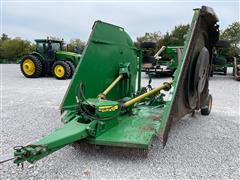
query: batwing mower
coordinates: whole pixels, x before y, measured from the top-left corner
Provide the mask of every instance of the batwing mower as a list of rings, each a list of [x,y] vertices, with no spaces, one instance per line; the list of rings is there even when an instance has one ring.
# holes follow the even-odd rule
[[[162,46],[154,56],[150,56],[145,52],[148,50],[143,49],[143,54],[142,71],[149,75],[158,75],[162,76],[166,75],[171,76],[177,68],[178,64],[180,60],[183,47],[181,46]]]
[[[179,119],[187,114],[200,110],[202,115],[209,115],[212,104],[212,97],[209,92],[209,75],[212,59],[212,49],[218,38],[219,34],[217,22],[218,20],[212,8],[204,6],[202,8],[194,10],[194,14],[190,28],[185,43],[180,63],[175,72],[172,81],[166,82],[155,88],[141,88],[141,65],[142,57],[141,50],[137,49],[129,36],[122,27],[117,26],[99,21],[94,22],[91,34],[86,47],[60,107],[62,115],[63,127],[56,130],[47,136],[35,142],[28,145],[14,147],[14,157],[0,160],[3,162],[13,158],[15,164],[20,164],[26,161],[32,163],[43,158],[67,145],[75,142],[84,140],[91,144],[132,148],[147,149],[150,147],[153,137],[158,137],[165,144],[167,140],[170,127],[173,120]]]

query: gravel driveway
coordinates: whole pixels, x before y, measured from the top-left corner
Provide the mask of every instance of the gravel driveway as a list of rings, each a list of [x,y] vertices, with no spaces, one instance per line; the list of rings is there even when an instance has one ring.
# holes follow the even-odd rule
[[[235,81],[230,74],[227,76],[222,76],[218,75],[213,77],[210,82],[210,92],[213,96],[213,106],[212,113],[206,117],[197,112],[195,117],[187,116],[180,121],[174,122],[172,126],[167,144],[164,149],[158,141],[155,139],[147,157],[112,154],[96,151],[87,153],[72,146],[67,146],[61,150],[39,161],[33,165],[25,162],[24,171],[11,162],[8,162],[0,165],[0,179],[78,179],[83,178],[96,179],[100,178],[107,179],[121,179],[125,178],[138,179],[155,179],[159,178],[168,179],[240,179],[239,173],[240,163],[239,154],[240,150],[239,129],[239,96],[240,82]],[[20,72],[19,65],[0,65],[2,77],[2,97],[1,101],[2,105],[1,122],[1,153],[11,153],[13,146],[26,144],[44,136],[56,128],[61,126],[60,118],[60,114],[58,109],[70,81],[71,80],[62,81],[51,78],[27,79]],[[153,79],[153,86],[167,79]],[[145,75],[142,82],[147,82]]]

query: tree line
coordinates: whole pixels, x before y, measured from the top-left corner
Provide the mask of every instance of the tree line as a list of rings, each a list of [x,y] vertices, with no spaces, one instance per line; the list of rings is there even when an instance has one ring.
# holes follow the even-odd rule
[[[156,52],[163,46],[183,46],[184,44],[185,38],[190,26],[189,24],[185,25],[181,25],[175,26],[173,30],[164,34],[163,35],[160,31],[151,33],[145,33],[145,35],[137,38],[137,42],[135,43],[137,47],[140,47],[140,44],[145,41],[152,41],[156,42],[157,46],[153,51]],[[225,29],[221,31],[220,32],[220,38],[218,39],[230,41],[231,47],[226,50],[227,56],[230,58],[236,56],[238,56],[240,52],[239,48],[240,44],[240,22],[234,22]]]
[[[9,35],[2,33],[0,40],[0,63],[14,63],[18,61],[23,55],[34,51],[36,46],[35,43],[23,39],[18,37],[16,38],[11,38],[7,36]],[[162,34],[160,31],[148,33],[145,33],[144,36],[137,37],[135,44],[139,49],[141,43],[147,41],[153,41],[157,43],[157,48],[153,51],[157,51],[162,46],[180,46],[184,45],[185,36],[190,28],[189,24],[185,25],[181,24],[174,27],[172,31]],[[224,39],[229,41],[232,46],[228,51],[228,55],[232,57],[237,55],[237,46],[239,45],[240,37],[240,22],[234,22],[225,29],[220,32],[220,39]],[[84,48],[86,43],[80,39],[73,39],[64,45],[64,49],[71,52],[81,53]],[[54,39],[59,39],[58,37]]]

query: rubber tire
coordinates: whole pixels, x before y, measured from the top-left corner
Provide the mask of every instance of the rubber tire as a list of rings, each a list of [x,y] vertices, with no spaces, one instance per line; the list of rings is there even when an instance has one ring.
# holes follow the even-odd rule
[[[227,67],[224,67],[224,75],[227,75]]]
[[[206,116],[210,114],[212,106],[212,97],[210,94],[208,97],[207,107],[201,108],[201,115],[202,115]]]
[[[46,61],[42,61],[42,68],[43,66],[42,70],[41,77],[48,77],[46,76],[51,75],[51,70],[49,67],[50,66]],[[49,70],[50,72],[48,72]]]
[[[52,73],[55,78],[60,80],[64,80],[69,78],[71,74],[71,69],[69,65],[67,65],[69,64],[63,61],[57,61],[53,64],[52,69]],[[56,76],[54,70],[55,66],[58,66],[56,65],[61,65],[64,69],[65,74],[61,77]]]
[[[143,56],[142,63],[142,64],[147,63],[152,63],[152,64],[156,63],[156,59],[152,56],[146,55],[147,56]]]
[[[75,67],[73,63],[74,62],[68,61],[65,62],[70,66],[71,72],[70,76],[69,77],[69,78],[73,78],[72,77],[75,71]]]
[[[215,45],[216,48],[230,48],[231,46],[229,41],[225,40],[219,40]]]
[[[143,49],[147,49],[156,48],[157,45],[156,42],[154,42],[148,41],[150,42],[145,42],[141,43],[140,48]]]
[[[213,77],[213,73],[214,71],[212,66],[210,72],[210,77]]]
[[[41,76],[43,67],[41,62],[36,56],[32,55],[25,55],[22,59],[20,65],[21,71],[25,77],[30,78],[37,78]],[[23,64],[26,59],[28,59],[32,60],[33,64],[34,62],[35,68],[35,72],[31,75],[29,75],[25,74],[24,70],[23,69]]]

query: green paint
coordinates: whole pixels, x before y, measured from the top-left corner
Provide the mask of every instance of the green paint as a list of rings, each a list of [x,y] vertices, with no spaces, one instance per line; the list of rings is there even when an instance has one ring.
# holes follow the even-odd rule
[[[114,146],[140,148],[147,149],[151,143],[152,138],[157,135],[162,131],[164,131],[169,120],[173,105],[174,99],[178,90],[180,79],[183,75],[183,71],[187,63],[194,60],[186,58],[189,52],[188,47],[190,46],[192,33],[199,16],[199,10],[195,10],[195,13],[192,22],[184,47],[180,63],[174,74],[173,84],[166,101],[163,100],[164,95],[162,91],[159,94],[148,97],[138,103],[133,105],[129,108],[124,108],[122,104],[135,96],[136,90],[135,91],[136,83],[141,84],[140,68],[141,66],[141,51],[135,48],[133,42],[123,28],[99,21],[95,22],[93,29],[76,71],[63,100],[60,109],[61,109],[64,126],[38,141],[32,144],[15,150],[16,163],[21,163],[25,161],[32,162],[38,160],[67,145],[76,141],[84,139],[88,142],[94,144]],[[96,98],[98,94],[104,91],[119,75],[119,73],[128,74],[125,78],[120,80],[108,94],[106,100]]]
[[[87,129],[90,125],[91,124],[82,124],[77,122],[78,118],[79,117],[76,117],[70,122],[65,125],[61,128],[57,129],[52,133],[38,141],[37,142],[19,149],[20,150],[15,150],[14,154],[16,158],[15,163],[18,164],[27,161],[32,163],[46,156],[63,147],[66,145],[76,141],[82,139],[86,138],[88,136]]]
[[[136,78],[137,66],[137,50],[135,47],[133,42],[123,28],[106,23],[98,21],[96,21],[86,47],[82,55],[81,60],[78,66],[66,93],[61,105],[61,110],[70,109],[75,109],[76,105],[76,92],[78,88],[81,81],[85,87],[85,98],[96,98],[98,94],[102,92],[117,78],[119,74],[120,64],[130,63],[129,71],[130,73],[129,78],[119,82],[109,93],[107,96],[109,100],[117,100],[127,96],[131,97],[135,91]]]
[[[186,55],[187,55],[187,51],[189,46],[190,46],[190,42],[191,34],[193,33],[193,29],[198,18],[200,13],[199,9],[195,9],[194,11],[194,15],[188,33],[186,37],[186,42],[185,40],[183,51],[181,57],[180,63],[179,63],[178,67],[174,73],[173,84],[171,89],[170,90],[169,97],[170,97],[163,109],[164,113],[162,114],[161,121],[162,122],[157,131],[165,130],[167,123],[167,122],[169,119],[170,113],[172,109],[173,103],[173,101],[176,95],[177,91],[178,84],[181,83],[180,81],[182,70],[183,72],[184,65],[186,62],[185,54]]]
[[[63,41],[56,40],[42,39],[37,39],[35,40],[36,44],[36,51],[32,52],[31,54],[36,56],[40,58],[41,61],[53,64],[54,61],[58,61],[58,60],[62,61],[66,61],[67,60],[73,62],[73,63],[76,67],[77,65],[80,60],[80,55],[75,53],[64,51],[63,50]],[[48,54],[48,49],[50,49],[50,46],[53,51],[53,57],[49,57]]]
[[[180,61],[178,51],[179,51],[180,55],[183,48],[183,46],[167,46],[164,51],[160,54],[161,58],[159,59],[155,59],[156,61],[157,62],[153,64],[148,67],[143,66],[142,69],[147,74],[157,74],[172,73],[177,69],[179,61]]]
[[[175,71],[177,69],[179,61],[178,52],[176,51],[183,49],[183,46],[168,46],[166,49],[166,53],[170,58],[171,56],[171,61],[168,61],[166,65],[168,69],[172,69],[170,70]],[[161,65],[161,62],[160,63]]]
[[[160,125],[160,121],[159,120],[162,112],[161,108],[156,108],[152,106],[140,106],[133,109],[133,114],[128,114],[122,115],[118,117],[118,124],[104,133],[99,136],[95,138],[88,138],[89,142],[94,144],[114,146],[125,147],[129,147],[142,148],[147,149],[150,144],[152,137],[157,134],[156,128],[157,129],[158,129]]]

